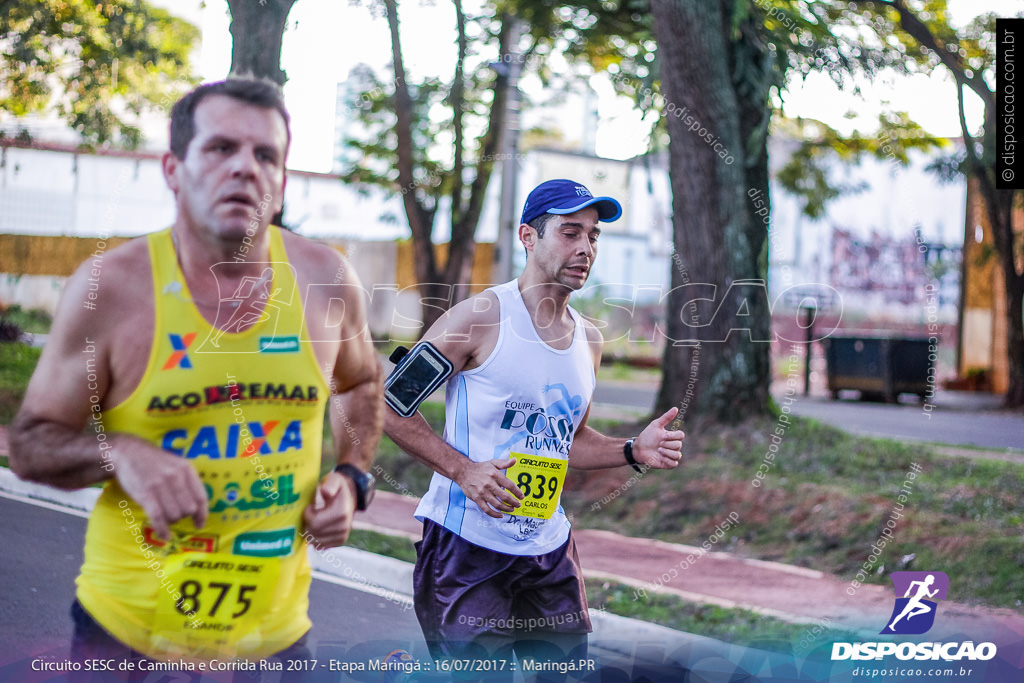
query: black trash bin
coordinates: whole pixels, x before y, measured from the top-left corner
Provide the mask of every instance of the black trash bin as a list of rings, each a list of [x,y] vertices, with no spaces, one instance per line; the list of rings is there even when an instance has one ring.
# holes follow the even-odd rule
[[[926,337],[897,336],[891,333],[875,331],[859,332],[844,331],[823,340],[826,355],[828,388],[833,398],[838,398],[840,390],[858,390],[862,399],[895,402],[901,393],[913,393],[923,402],[929,390],[929,343]]]

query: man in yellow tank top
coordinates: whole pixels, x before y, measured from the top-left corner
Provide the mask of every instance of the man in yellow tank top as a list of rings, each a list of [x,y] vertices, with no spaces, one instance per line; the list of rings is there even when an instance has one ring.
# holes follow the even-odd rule
[[[382,428],[381,372],[366,329],[362,289],[349,263],[336,251],[269,224],[282,205],[290,131],[279,88],[262,80],[234,79],[198,87],[175,105],[171,118],[171,149],[163,158],[163,172],[176,201],[176,220],[170,228],[130,242],[106,254],[99,266],[87,262],[69,280],[50,336],[10,434],[12,468],[21,477],[69,489],[105,483],[90,519],[73,612],[72,656],[168,661],[187,669],[211,659],[307,659],[309,567],[307,543],[329,548],[346,542],[355,509],[365,509],[374,491],[368,470]],[[323,415],[329,401],[339,467],[320,479]]]

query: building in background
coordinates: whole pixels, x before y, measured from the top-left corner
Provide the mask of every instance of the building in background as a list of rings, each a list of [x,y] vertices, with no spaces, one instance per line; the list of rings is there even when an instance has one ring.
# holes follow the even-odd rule
[[[929,297],[926,288],[935,288],[938,307],[947,313],[954,312],[959,298],[960,247],[925,242],[915,237],[894,237],[872,232],[866,240],[845,229],[833,227],[829,285],[850,297],[857,296],[862,307],[874,311],[885,311],[889,306],[916,307]]]
[[[923,169],[928,160],[921,158],[906,170],[874,161],[836,170],[864,180],[871,189],[835,201],[821,220],[811,221],[801,215],[796,201],[773,185],[770,219],[766,225],[770,244],[769,293],[776,319],[794,321],[796,308],[810,296],[833,307],[822,314],[842,318],[843,326],[923,325],[927,316],[924,287],[932,280],[942,285],[940,312],[945,324],[957,324],[956,252],[962,239],[963,196],[960,187],[941,186]],[[614,314],[641,339],[654,340],[654,326],[663,315],[673,258],[671,200],[667,153],[659,152],[621,161],[560,149],[531,149],[518,158],[517,207],[521,207],[530,189],[543,180],[565,176],[583,182],[595,193],[619,197],[625,210],[620,221],[603,225],[598,258],[587,287],[577,295],[580,305],[597,317]],[[167,226],[173,219],[173,199],[163,180],[159,154],[147,152],[82,152],[69,145],[35,143],[27,145],[8,140],[0,142],[0,233],[84,237],[136,236]],[[359,191],[342,183],[338,175],[289,171],[285,200],[285,223],[300,234],[329,241],[348,253],[370,296],[372,321],[383,328],[418,317],[418,294],[411,276],[412,264],[400,255],[408,235],[401,198],[375,189]],[[18,272],[10,254],[0,254],[0,303],[18,303],[54,310],[64,276]],[[501,175],[492,177],[477,234],[477,242],[486,246],[497,239]],[[435,218],[435,242],[445,242],[450,219],[447,205],[441,204]],[[781,163],[787,144],[773,143],[772,169]],[[484,263],[475,270],[476,285],[493,282]],[[518,269],[526,260],[521,246],[512,245]],[[493,248],[478,249],[478,259],[493,259]],[[973,311],[966,319],[980,319]]]

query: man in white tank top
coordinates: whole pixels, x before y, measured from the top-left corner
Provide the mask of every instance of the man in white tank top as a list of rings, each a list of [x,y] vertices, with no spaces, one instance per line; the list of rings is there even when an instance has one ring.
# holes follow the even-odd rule
[[[667,429],[678,410],[674,407],[629,440],[605,436],[586,425],[603,343],[601,332],[568,305],[569,295],[585,284],[596,255],[600,221],[612,222],[622,214],[617,200],[593,196],[582,184],[569,180],[550,180],[536,187],[527,198],[518,235],[528,254],[524,272],[518,279],[489,289],[452,307],[423,337],[450,361],[454,370],[447,383],[445,436],[437,436],[418,412],[406,419],[387,409],[385,431],[402,449],[434,470],[432,481],[415,514],[424,524],[414,579],[416,613],[434,657],[560,658],[585,658],[587,635],[591,631],[583,582],[569,523],[559,503],[567,466],[590,469],[626,466],[670,469],[679,465],[683,432]]]

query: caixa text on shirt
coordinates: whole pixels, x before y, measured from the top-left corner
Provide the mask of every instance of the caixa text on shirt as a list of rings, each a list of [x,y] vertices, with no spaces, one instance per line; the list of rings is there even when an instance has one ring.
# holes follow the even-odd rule
[[[292,420],[285,426],[282,421],[270,420],[266,421],[254,421],[225,425],[204,425],[195,430],[185,429],[174,429],[166,431],[161,438],[161,447],[165,450],[187,459],[202,457],[213,459],[247,458],[255,455],[266,456],[303,448],[302,420]]]

